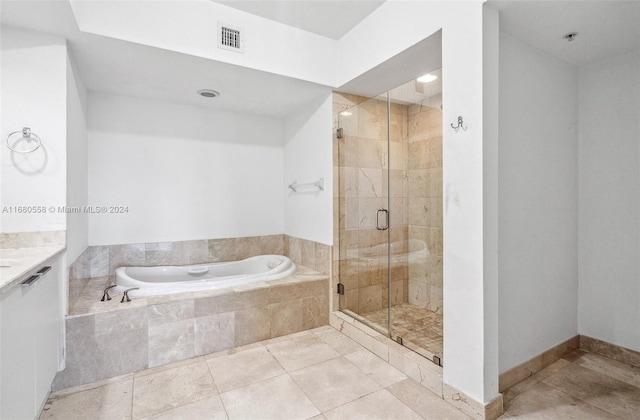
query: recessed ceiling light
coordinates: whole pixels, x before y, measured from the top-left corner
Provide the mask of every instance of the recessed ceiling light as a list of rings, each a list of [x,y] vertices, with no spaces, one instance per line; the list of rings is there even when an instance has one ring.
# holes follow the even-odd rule
[[[437,76],[436,76],[432,74],[426,74],[417,78],[417,81],[421,83],[429,83],[434,81],[437,80]]]
[[[566,41],[571,42],[577,37],[578,33],[576,32],[571,32],[566,34],[561,38],[568,40]]]
[[[346,110],[339,113],[339,114],[343,116],[351,116],[353,112]]]
[[[216,91],[209,89],[202,89],[197,92],[200,96],[202,96],[208,98],[214,98],[220,96],[220,93]]]

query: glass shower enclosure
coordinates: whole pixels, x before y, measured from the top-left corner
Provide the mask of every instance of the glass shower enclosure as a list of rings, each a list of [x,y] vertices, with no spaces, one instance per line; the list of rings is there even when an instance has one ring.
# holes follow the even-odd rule
[[[345,109],[338,113],[339,241],[339,309],[442,366],[442,242],[442,118],[441,71],[430,73],[438,78],[429,84],[414,80],[374,98],[362,98],[357,105]]]

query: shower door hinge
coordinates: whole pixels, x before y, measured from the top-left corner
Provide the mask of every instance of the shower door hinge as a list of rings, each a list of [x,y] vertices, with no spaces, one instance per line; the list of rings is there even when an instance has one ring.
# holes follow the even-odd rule
[[[442,362],[440,357],[434,355],[432,361],[435,364],[439,366],[442,366]]]
[[[396,339],[397,342],[401,345],[403,345],[403,340],[401,336],[397,336]]]
[[[339,128],[336,130],[336,134],[338,139],[342,139],[344,137],[343,132],[343,128]]]
[[[338,283],[337,288],[337,293],[340,295],[344,295],[345,292],[344,285],[340,283]]]

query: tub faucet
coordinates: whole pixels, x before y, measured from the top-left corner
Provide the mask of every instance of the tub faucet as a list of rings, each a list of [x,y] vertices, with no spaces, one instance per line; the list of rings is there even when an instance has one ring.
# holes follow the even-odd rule
[[[121,300],[121,303],[125,302],[125,298],[127,303],[131,301],[131,299],[128,294],[128,292],[134,290],[138,290],[139,288],[140,287],[136,287],[127,289],[123,292],[123,296]]]
[[[112,299],[110,295],[109,294],[109,289],[116,287],[117,285],[114,284],[109,286],[104,289],[102,299],[101,297],[101,301],[110,300]]]

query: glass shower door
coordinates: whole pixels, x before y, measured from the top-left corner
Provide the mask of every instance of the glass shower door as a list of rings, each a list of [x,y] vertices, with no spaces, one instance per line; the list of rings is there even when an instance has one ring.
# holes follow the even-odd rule
[[[384,334],[389,335],[390,324],[389,309],[389,241],[392,216],[389,211],[389,135],[388,100],[385,94],[341,111],[338,116],[339,190],[339,253],[340,309]]]

